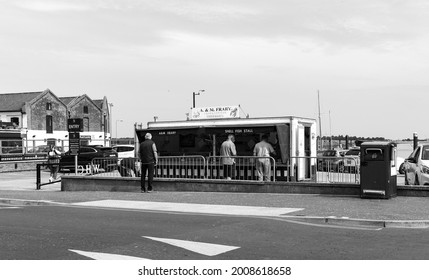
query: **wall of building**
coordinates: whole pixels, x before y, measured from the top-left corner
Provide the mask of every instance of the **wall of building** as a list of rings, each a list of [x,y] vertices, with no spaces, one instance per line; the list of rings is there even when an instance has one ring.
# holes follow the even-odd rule
[[[80,99],[77,103],[72,105],[69,109],[71,119],[72,118],[88,118],[89,127],[88,131],[92,132],[99,131],[103,131],[102,122],[103,115],[102,110],[95,105],[88,97],[84,96],[84,97]],[[84,113],[84,109],[85,105],[88,109],[88,113]]]
[[[66,152],[69,145],[67,123],[68,118],[87,118],[85,131],[81,132],[82,144],[110,146],[111,136],[109,129],[110,125],[110,120],[108,104],[106,96],[100,103],[100,100],[94,101],[86,95],[79,96],[68,104],[63,103],[56,95],[49,90],[45,90],[38,97],[31,101],[25,103],[22,111],[10,112],[0,112],[0,119],[4,122],[10,122],[12,118],[19,118],[19,128],[22,134],[13,139],[20,142],[19,147],[22,147],[24,151],[32,149],[39,146],[43,146],[55,140],[57,147],[63,147]],[[47,133],[47,116],[52,116],[52,133]],[[5,145],[4,149],[16,149],[15,145],[11,146]],[[51,109],[47,109],[47,103],[51,103]],[[1,141],[0,143],[0,155],[2,152]],[[87,112],[83,111],[85,106],[88,108]],[[97,104],[101,107],[100,109]]]
[[[27,110],[28,120],[29,118],[28,127],[29,130],[37,130],[46,132],[46,116],[52,116],[53,122],[53,131],[67,131],[67,109],[65,105],[57,98],[53,94],[49,92],[29,106],[31,110]],[[47,110],[47,103],[52,103],[52,110]]]

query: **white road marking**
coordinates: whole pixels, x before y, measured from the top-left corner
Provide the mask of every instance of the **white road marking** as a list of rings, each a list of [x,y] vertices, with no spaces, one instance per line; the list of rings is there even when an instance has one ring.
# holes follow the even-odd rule
[[[114,254],[101,253],[95,252],[91,252],[76,250],[69,249],[69,251],[73,252],[80,255],[96,260],[149,260],[147,259],[130,256]]]
[[[216,244],[197,242],[183,240],[173,239],[160,238],[145,236],[141,236],[149,239],[156,241],[165,243],[174,246],[181,248],[200,254],[208,256],[214,256],[228,252],[234,250],[241,248],[239,247],[222,245]]]
[[[0,206],[0,209],[20,209],[23,207],[18,207],[12,206],[8,207],[10,206]]]
[[[283,215],[298,211],[305,210],[302,208],[290,208],[268,207],[239,206],[229,205],[217,205],[203,204],[181,203],[159,202],[137,201],[109,200],[103,200],[99,201],[95,201],[76,203],[70,205],[96,207],[111,208],[132,209],[155,211],[177,212],[186,213],[215,214],[241,216],[275,217],[279,217]]]

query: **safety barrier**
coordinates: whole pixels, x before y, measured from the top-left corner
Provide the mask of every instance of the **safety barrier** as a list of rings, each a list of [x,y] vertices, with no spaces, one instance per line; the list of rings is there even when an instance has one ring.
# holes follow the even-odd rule
[[[195,179],[202,179],[206,178],[206,159],[202,156],[166,156],[164,157],[159,157],[158,162],[155,168],[154,178],[172,178]],[[85,174],[90,175],[101,176],[124,177],[137,177],[141,176],[141,161],[137,158],[94,158],[91,163],[91,165],[83,168]]]
[[[268,177],[270,181],[276,181],[274,176],[276,168],[275,160],[271,157],[231,157],[235,164],[230,167],[234,173],[227,177],[225,168],[229,168],[223,162],[224,157],[208,157],[207,159],[202,156],[163,156],[158,158],[158,162],[155,168],[154,178],[170,178],[193,179],[228,179],[228,177],[235,180],[259,180],[257,165],[258,166],[265,164],[270,170]],[[91,164],[84,167],[78,167],[78,174],[83,175],[122,177],[137,177],[141,175],[140,166],[141,164],[139,158],[96,158],[92,160]]]
[[[230,157],[220,156],[212,156],[207,158],[207,179],[226,179],[246,181],[276,181],[275,175],[276,173],[276,163],[274,158],[270,157],[242,156],[234,156]],[[263,170],[267,170],[264,177]]]
[[[117,177],[126,176],[125,172],[129,172],[129,175],[126,177],[131,177],[136,176],[136,172],[137,172],[135,164],[139,159],[129,158],[105,157],[101,157],[92,159],[91,164],[84,166],[78,166],[77,173],[81,175],[103,176],[108,177]]]
[[[56,181],[51,181],[49,177],[47,180],[47,176],[42,176],[42,168],[47,169],[47,173],[52,168],[56,169],[58,174],[59,168],[60,170],[60,165],[58,161],[52,161],[52,163],[41,163],[36,165],[36,190],[40,190],[41,186],[56,183],[61,182],[61,177],[59,176],[54,180]]]
[[[269,181],[305,181],[307,180],[319,183],[359,183],[360,179],[359,161],[355,158],[343,157],[290,157],[286,165],[278,165],[273,157],[232,156],[234,157],[211,156],[206,158],[202,156],[160,156],[155,171],[154,178],[161,178],[196,179],[228,179],[244,181],[258,181],[262,180]],[[78,174],[83,175],[87,175],[113,177],[137,177],[141,176],[140,168],[141,164],[139,158],[94,158],[90,165],[82,166],[78,166]],[[265,166],[267,171],[265,178],[258,170],[258,166],[261,172]],[[226,159],[234,163],[232,165],[224,164]]]
[[[207,178],[206,173],[206,159],[202,156],[164,156],[158,158],[158,163],[155,169],[155,177],[162,178],[172,178],[195,179],[202,179]]]
[[[318,183],[349,183],[354,184],[360,182],[360,165],[359,158],[353,157],[291,157],[288,162],[288,169],[294,173],[296,181],[299,181],[309,179]]]

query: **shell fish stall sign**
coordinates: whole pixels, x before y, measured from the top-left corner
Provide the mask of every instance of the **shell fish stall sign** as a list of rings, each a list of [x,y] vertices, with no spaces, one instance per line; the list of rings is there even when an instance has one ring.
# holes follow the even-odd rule
[[[191,119],[195,120],[204,119],[222,119],[239,118],[239,106],[220,106],[216,107],[211,107],[193,108],[191,114]]]

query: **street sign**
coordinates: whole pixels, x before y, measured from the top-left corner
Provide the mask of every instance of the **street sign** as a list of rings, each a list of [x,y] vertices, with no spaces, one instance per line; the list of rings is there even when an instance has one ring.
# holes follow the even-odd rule
[[[83,119],[81,118],[71,118],[73,119],[68,119],[67,127],[69,132],[83,132]]]
[[[70,154],[73,155],[78,155],[80,147],[80,132],[69,132],[69,146]]]

